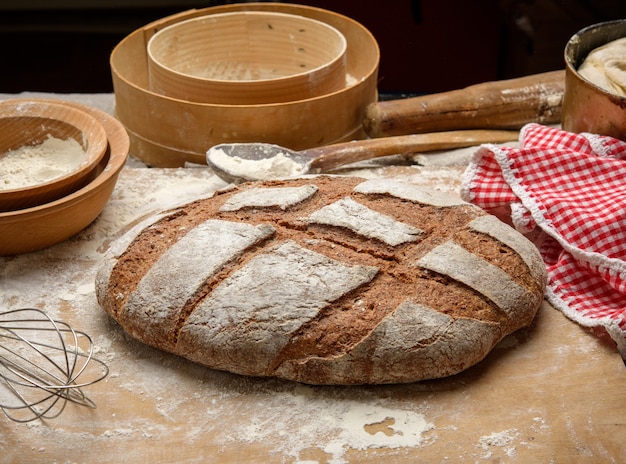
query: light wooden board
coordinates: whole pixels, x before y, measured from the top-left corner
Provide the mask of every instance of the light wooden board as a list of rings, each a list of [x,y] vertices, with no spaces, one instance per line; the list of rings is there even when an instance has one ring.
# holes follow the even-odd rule
[[[130,338],[98,307],[94,293],[95,269],[105,249],[124,229],[150,212],[206,195],[225,185],[206,169],[146,169],[132,158],[123,172],[111,200],[97,221],[77,236],[51,248],[22,256],[0,258],[0,310],[35,306],[93,336],[97,356],[108,364],[111,373],[105,380],[84,390],[97,405],[96,410],[71,405],[56,419],[17,425],[0,415],[0,463],[99,463],[122,462],[185,463],[453,463],[621,463],[626,455],[626,368],[615,350],[544,302],[532,326],[504,339],[482,363],[454,377],[413,384],[372,387],[314,387],[276,380],[247,378],[205,368],[145,346]],[[382,159],[339,172],[367,177],[389,177],[457,193],[470,149],[416,157],[423,166],[401,166],[403,158]],[[64,95],[25,93],[17,97],[57,97],[113,111],[112,94]],[[0,100],[14,95],[0,94]]]
[[[126,227],[150,211],[205,195],[224,185],[206,169],[151,169],[128,167],[123,170],[112,199],[96,222],[76,237],[41,252],[0,259],[0,309],[36,306],[92,335],[98,356],[109,365],[110,376],[85,390],[98,409],[69,405],[59,418],[19,425],[0,416],[0,461],[12,463],[92,463],[125,462],[176,463],[347,463],[486,462],[619,463],[626,454],[626,368],[616,351],[545,303],[532,326],[504,339],[482,363],[454,377],[413,384],[371,387],[314,387],[276,380],[247,378],[207,369],[145,346],[129,338],[98,306],[94,294],[95,269],[108,243]],[[368,177],[386,176],[452,191],[457,190],[463,167],[364,166],[350,172]]]

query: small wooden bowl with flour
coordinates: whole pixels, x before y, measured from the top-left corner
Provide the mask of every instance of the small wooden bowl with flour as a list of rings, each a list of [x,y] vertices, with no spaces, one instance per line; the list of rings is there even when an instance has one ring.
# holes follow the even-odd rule
[[[108,143],[105,129],[97,119],[85,112],[62,102],[52,102],[7,100],[0,103],[0,212],[20,210],[56,200],[72,193],[90,182],[96,174],[96,169],[106,153]]]
[[[93,117],[103,125],[107,139],[107,150],[92,175],[93,179],[84,186],[59,199],[28,208],[0,213],[0,256],[8,256],[40,250],[61,242],[73,236],[89,226],[100,214],[107,204],[114,189],[119,175],[125,164],[128,157],[130,143],[128,135],[122,124],[113,116],[99,109],[77,103],[67,101],[63,104],[73,107]],[[36,99],[39,104],[55,103],[53,99]],[[18,102],[32,104],[32,99],[22,99]]]

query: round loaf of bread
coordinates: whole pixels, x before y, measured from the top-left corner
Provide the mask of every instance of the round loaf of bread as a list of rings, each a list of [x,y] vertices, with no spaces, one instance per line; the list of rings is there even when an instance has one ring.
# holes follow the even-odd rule
[[[376,384],[412,382],[455,374],[481,361],[504,336],[531,323],[543,298],[546,278],[545,267],[535,246],[517,231],[480,209],[454,196],[391,180],[320,176],[293,180],[243,184],[149,218],[114,242],[96,276],[96,291],[99,304],[132,336],[151,346],[180,355],[208,367],[251,376],[272,376],[312,384]]]

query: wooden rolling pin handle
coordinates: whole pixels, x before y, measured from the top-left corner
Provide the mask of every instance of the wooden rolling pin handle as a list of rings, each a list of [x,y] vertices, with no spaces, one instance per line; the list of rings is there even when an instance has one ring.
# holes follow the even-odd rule
[[[560,70],[513,79],[476,84],[463,89],[411,98],[372,103],[366,109],[363,125],[366,133],[371,137],[380,137],[464,129],[518,129],[530,122],[549,124],[560,123],[561,108],[565,84],[565,70]]]

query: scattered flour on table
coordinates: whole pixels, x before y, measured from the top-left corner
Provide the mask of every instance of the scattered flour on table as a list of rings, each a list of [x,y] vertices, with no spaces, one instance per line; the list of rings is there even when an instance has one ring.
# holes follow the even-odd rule
[[[148,215],[172,208],[188,202],[213,195],[215,191],[229,185],[208,170],[184,168],[169,169],[169,175],[165,177],[156,170],[153,175],[146,175],[146,168],[125,168],[119,178],[113,194],[103,211],[92,225],[72,239],[57,245],[49,251],[64,255],[70,253],[82,258],[97,258],[102,255],[109,243],[129,227]],[[133,172],[138,170],[144,171],[139,182]]]
[[[428,422],[422,414],[411,411],[399,410],[354,401],[350,401],[342,405],[337,414],[333,419],[340,431],[337,438],[329,441],[325,450],[336,456],[341,455],[346,447],[362,450],[369,448],[389,448],[412,447],[421,445],[425,442],[424,433],[434,428],[433,424]],[[368,431],[367,426],[379,425],[386,424],[386,430]]]
[[[428,421],[422,412],[387,405],[379,398],[369,398],[366,394],[360,399],[337,397],[327,390],[298,385],[291,391],[273,391],[269,397],[255,399],[255,407],[245,424],[221,438],[224,444],[232,442],[271,443],[276,453],[298,459],[303,450],[317,448],[330,455],[329,464],[345,464],[344,455],[348,450],[391,449],[413,448],[433,444],[435,436],[425,434],[435,428],[434,424]]]
[[[56,309],[66,302],[78,307],[82,307],[94,300],[95,279],[95,267],[91,263],[98,262],[112,241],[128,227],[147,215],[210,195],[227,184],[205,169],[169,169],[169,176],[164,178],[159,171],[152,172],[145,168],[126,168],[121,174],[111,198],[98,218],[87,228],[68,240],[37,252],[8,257],[0,257],[0,305],[7,307],[36,307],[45,308],[56,318]],[[135,175],[141,169],[142,176]]]
[[[520,437],[519,431],[516,429],[509,429],[499,432],[495,432],[489,435],[480,437],[479,443],[480,441],[480,446],[484,452],[483,458],[488,459],[492,457],[492,450],[494,447],[501,448],[508,457],[514,456],[516,452],[516,446],[512,443]]]
[[[0,190],[11,190],[40,184],[68,175],[85,163],[87,158],[85,150],[77,141],[71,138],[64,140],[55,137],[49,136],[46,140],[40,144],[29,146],[24,146],[7,152],[0,156]]]
[[[127,340],[125,335],[113,330],[95,338],[95,356],[109,363],[110,376],[88,392],[98,406],[103,423],[89,425],[92,435],[85,440],[85,428],[68,423],[64,431],[58,422],[53,437],[47,437],[45,426],[29,429],[43,446],[83,443],[90,447],[104,443],[119,447],[143,437],[158,440],[169,438],[173,426],[181,429],[190,443],[204,439],[209,432],[217,445],[226,448],[247,443],[268,446],[278,462],[308,462],[307,451],[314,450],[325,453],[327,464],[344,464],[349,450],[396,450],[399,455],[409,449],[431,446],[437,438],[435,426],[426,416],[426,406],[407,401],[397,401],[363,389],[320,388],[273,381],[247,380],[225,373],[210,371]],[[76,237],[41,252],[0,260],[4,265],[0,270],[0,300],[16,306],[26,302],[51,309],[56,314],[56,307],[70,306],[69,312],[80,316],[78,328],[90,332],[91,328],[106,322],[106,315],[100,312],[93,295],[93,270],[89,264],[100,258],[109,242],[130,225],[148,214],[208,195],[227,185],[204,170],[173,170],[165,180],[159,172],[142,171],[142,176],[136,176],[131,168],[122,172],[113,196],[96,222]],[[109,421],[103,419],[119,394],[131,397],[146,409],[124,421],[112,414]],[[171,375],[179,363],[185,365],[187,375]],[[172,392],[193,392],[194,401],[190,403],[188,395],[172,395]],[[128,445],[129,460],[139,451]],[[24,289],[20,284],[24,279],[34,287]],[[38,266],[28,265],[36,259]],[[66,282],[61,290],[59,281]]]

